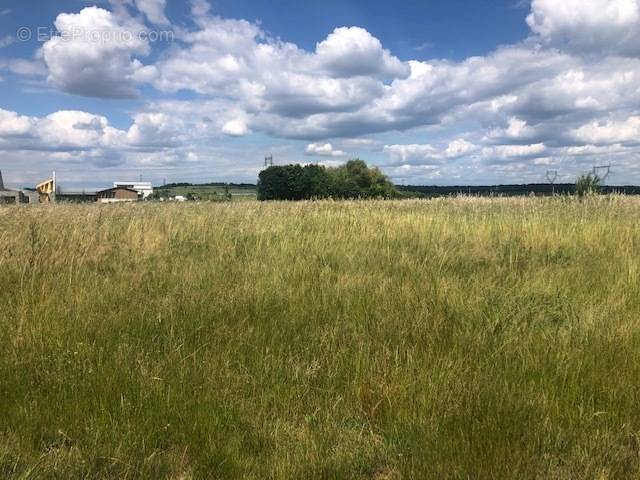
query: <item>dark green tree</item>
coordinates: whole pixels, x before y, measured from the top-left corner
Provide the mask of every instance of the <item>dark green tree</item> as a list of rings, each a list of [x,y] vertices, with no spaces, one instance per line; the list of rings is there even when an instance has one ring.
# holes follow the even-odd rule
[[[348,161],[345,165],[335,168],[328,168],[317,165],[300,165],[272,166],[260,172],[258,184],[258,200],[299,200],[329,198],[344,199],[367,198],[394,198],[398,196],[398,192],[386,176],[378,168],[369,168],[364,161],[357,159]]]

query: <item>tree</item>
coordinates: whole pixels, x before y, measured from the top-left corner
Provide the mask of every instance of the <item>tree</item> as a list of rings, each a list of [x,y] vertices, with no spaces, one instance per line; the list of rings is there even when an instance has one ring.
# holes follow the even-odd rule
[[[583,175],[579,177],[576,183],[576,194],[580,197],[591,195],[599,194],[603,183],[600,178],[597,174],[591,174]]]
[[[258,200],[296,200],[330,198],[342,199],[361,198],[394,198],[398,196],[398,192],[385,175],[378,168],[369,168],[364,161],[357,159],[348,161],[345,165],[335,168],[328,168],[317,165],[302,165],[272,166],[260,172],[258,184]]]

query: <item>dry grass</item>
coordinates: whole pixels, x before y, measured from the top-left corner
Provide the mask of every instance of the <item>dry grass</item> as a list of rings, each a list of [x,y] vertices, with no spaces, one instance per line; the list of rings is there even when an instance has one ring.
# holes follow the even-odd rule
[[[394,479],[407,478],[579,478],[610,479],[639,477],[640,385],[640,199],[604,196],[581,202],[574,199],[456,199],[429,201],[76,206],[0,208],[0,478],[277,478]]]

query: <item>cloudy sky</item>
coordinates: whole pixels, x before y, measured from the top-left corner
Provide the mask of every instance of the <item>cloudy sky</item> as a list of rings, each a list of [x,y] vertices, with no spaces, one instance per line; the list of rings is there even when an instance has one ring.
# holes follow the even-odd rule
[[[542,182],[548,170],[558,170],[561,181],[570,181],[596,164],[612,164],[614,173],[610,184],[640,184],[640,0],[327,0],[320,2],[287,0],[0,0],[0,166],[9,185],[32,185],[56,169],[63,187],[103,186],[117,179],[145,178],[150,181],[254,181],[266,154],[273,154],[276,163],[313,162],[334,165],[356,156],[378,166],[398,183],[443,185]]]

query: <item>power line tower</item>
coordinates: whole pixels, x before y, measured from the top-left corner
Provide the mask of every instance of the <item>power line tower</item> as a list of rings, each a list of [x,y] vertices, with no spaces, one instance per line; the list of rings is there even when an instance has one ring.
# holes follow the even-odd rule
[[[601,180],[603,184],[612,173],[611,170],[611,166],[610,164],[608,165],[594,166],[592,170],[592,174],[597,177]],[[599,172],[603,172],[604,173],[599,173]]]
[[[558,178],[558,174],[557,170],[547,170],[546,174],[546,178],[549,184],[552,185],[552,195],[555,195],[555,182],[556,182]]]
[[[273,155],[268,155],[270,156],[265,156],[264,162],[264,166],[265,168],[271,166],[273,166]]]

